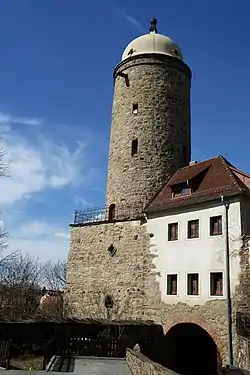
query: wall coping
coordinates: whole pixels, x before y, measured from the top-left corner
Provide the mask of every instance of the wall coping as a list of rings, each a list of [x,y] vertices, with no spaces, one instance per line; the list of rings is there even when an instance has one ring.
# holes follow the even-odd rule
[[[130,369],[130,370],[133,375],[133,369],[130,368],[128,361],[128,354],[135,358],[144,363],[147,363],[155,368],[156,370],[165,375],[179,375],[179,374],[151,360],[147,357],[141,353],[137,351],[127,348],[126,351],[126,360],[127,364]]]

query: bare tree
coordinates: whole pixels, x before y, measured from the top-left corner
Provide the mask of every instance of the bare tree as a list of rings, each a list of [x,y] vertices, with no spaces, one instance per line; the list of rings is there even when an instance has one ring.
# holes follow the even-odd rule
[[[1,268],[2,269],[6,267],[9,261],[11,261],[19,252],[20,251],[15,251],[11,253],[6,254],[7,248],[8,250],[8,245],[7,241],[8,233],[7,233],[2,225],[0,225],[0,273],[2,272]],[[2,148],[0,148],[0,177],[8,177],[9,175],[9,170],[8,165],[5,159],[6,154]]]
[[[65,289],[66,281],[67,263],[68,262],[59,260],[55,262],[49,260],[44,263],[42,272],[43,274],[43,280],[46,287],[52,290],[61,290],[61,291]]]
[[[8,164],[7,163],[5,159],[6,154],[4,150],[1,147],[0,149],[0,177],[7,177],[9,172]]]
[[[41,274],[41,266],[38,261],[27,255],[23,255],[19,253],[15,257],[7,258],[0,270],[0,314],[5,317],[17,318],[26,317],[33,314],[36,310],[38,305],[38,299],[41,289],[40,290]]]

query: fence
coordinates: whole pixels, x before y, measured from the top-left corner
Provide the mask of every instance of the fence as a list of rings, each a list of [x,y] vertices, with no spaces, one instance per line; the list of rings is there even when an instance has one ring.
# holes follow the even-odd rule
[[[7,369],[8,368],[10,363],[11,349],[11,340],[7,341],[0,341],[0,367]]]
[[[118,220],[125,220],[138,219],[142,218],[143,214],[143,204],[136,204],[132,206],[127,205],[121,206],[117,206],[113,203],[110,207],[90,208],[88,209],[75,211],[74,220],[74,225],[79,225],[91,223],[104,222],[110,222]]]
[[[77,337],[71,339],[69,345],[61,350],[61,356],[86,356],[105,357],[109,357],[124,358],[126,353],[126,347],[122,344],[120,340],[114,338],[110,339],[104,338],[106,339],[96,339],[84,337]]]

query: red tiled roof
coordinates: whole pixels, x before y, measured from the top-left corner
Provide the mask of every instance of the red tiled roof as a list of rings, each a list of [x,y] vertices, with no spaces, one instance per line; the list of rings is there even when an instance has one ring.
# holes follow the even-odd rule
[[[228,196],[243,193],[249,193],[250,183],[250,175],[247,174],[238,170],[232,165],[222,156],[218,156],[208,160],[193,164],[180,169],[175,173],[171,177],[157,194],[148,206],[146,211],[149,212],[159,211],[165,209],[197,203],[220,197],[220,195]],[[177,197],[173,197],[172,189],[179,185],[183,184],[188,181],[190,186],[195,186],[195,190],[189,195]]]

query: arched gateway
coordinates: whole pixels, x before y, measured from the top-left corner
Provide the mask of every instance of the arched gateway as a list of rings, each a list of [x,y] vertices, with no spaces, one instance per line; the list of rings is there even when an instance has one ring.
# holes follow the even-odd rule
[[[168,320],[164,327],[165,338],[168,351],[168,356],[169,366],[175,371],[187,375],[191,374],[194,375],[199,373],[212,375],[217,374],[221,366],[222,361],[225,357],[225,346],[219,335],[206,321],[199,316],[184,314],[168,319]]]

